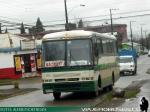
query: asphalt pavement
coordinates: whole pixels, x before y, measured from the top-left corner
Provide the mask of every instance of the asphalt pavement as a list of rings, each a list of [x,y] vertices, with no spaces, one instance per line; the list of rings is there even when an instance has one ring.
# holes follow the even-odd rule
[[[100,102],[101,98],[102,95],[96,98],[91,98],[93,97],[88,96],[88,94],[77,94],[67,93],[63,93],[60,101],[55,101],[52,94],[43,94],[41,87],[41,81],[40,79],[38,83],[30,83],[26,84],[26,82],[23,83],[19,86],[22,88],[26,88],[28,87],[33,88],[37,88],[41,89],[30,93],[29,93],[22,95],[17,96],[2,100],[0,100],[0,106],[7,106],[5,107],[12,106],[27,106],[25,107],[34,106],[42,107],[45,106],[89,106],[94,105],[99,102]],[[147,55],[143,55],[145,56],[140,56],[138,59],[138,63],[137,74],[134,76],[125,76],[121,77],[115,84],[115,87],[125,88],[126,87],[132,83],[134,81],[149,80],[150,78],[150,74],[147,74],[146,72],[149,67],[150,69],[150,57],[147,57]],[[131,99],[127,99],[126,102],[121,105],[121,107],[139,107],[140,101],[142,96],[145,96],[150,102],[150,96],[149,91],[150,93],[150,87],[149,89],[150,83],[148,82],[142,86],[141,91],[137,96],[136,98]]]
[[[150,105],[150,74],[145,73],[147,72],[147,71],[150,67],[150,57],[149,57],[146,55],[139,57],[138,62],[138,71],[136,75],[137,76],[127,76],[121,77],[117,83],[116,82],[115,87],[119,87],[124,88],[128,86],[130,84],[132,84],[132,82],[140,81],[141,83],[141,81],[145,82],[140,89],[141,91],[137,94],[136,98],[126,99],[126,101],[120,106],[117,107],[120,108],[127,108],[131,109],[132,108],[140,110],[140,106],[142,97],[145,97],[149,102]],[[150,112],[150,106],[148,111],[149,112]]]

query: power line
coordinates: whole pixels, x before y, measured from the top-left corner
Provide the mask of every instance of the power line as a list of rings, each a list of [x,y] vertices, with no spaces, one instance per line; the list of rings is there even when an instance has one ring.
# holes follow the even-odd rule
[[[145,12],[150,11],[150,9],[146,9],[148,10],[143,10],[131,11],[119,13],[114,13],[113,15],[126,14],[130,14],[134,13]],[[77,18],[75,19],[82,19],[80,18],[84,19],[91,18],[100,17],[111,16],[109,15],[97,15],[95,16],[90,16]],[[43,23],[46,22],[44,23],[48,22],[46,23],[50,22],[54,22],[65,21],[65,19],[61,19],[59,20],[47,21],[43,21]],[[76,20],[74,19],[68,19],[71,20]]]
[[[113,18],[113,20],[118,19],[119,19],[132,18],[137,17],[150,16],[150,14],[140,14],[142,15],[137,15],[125,16]],[[107,19],[101,19],[95,20],[83,21],[86,22],[93,22],[100,21],[111,20],[109,18]]]
[[[129,14],[133,13],[142,12],[150,11],[150,9],[146,9],[148,10],[143,10],[133,11],[127,12],[117,13],[112,14],[114,15],[125,14]],[[108,15],[96,15],[98,16],[93,16],[81,17],[82,19],[91,18],[99,17],[102,16],[100,17],[110,16]],[[7,20],[8,21],[4,20],[2,22],[6,23],[11,24],[20,25],[21,22],[20,23],[16,22],[9,21]],[[63,18],[62,20],[58,20],[48,21],[43,21],[43,23],[45,23],[48,22],[46,23],[50,22],[54,22],[65,21]],[[16,20],[16,18],[12,18],[1,16],[0,17],[12,20]],[[24,25],[28,26],[32,26],[34,25],[25,24]],[[68,19],[71,20],[76,20],[74,19]],[[21,20],[18,19],[18,21],[21,21]],[[75,19],[79,19],[81,18],[77,18]],[[106,20],[105,18],[104,20]],[[4,22],[4,21],[5,21],[6,22]]]
[[[121,16],[121,17],[116,17],[116,18],[113,18],[114,20],[117,20],[117,19],[126,19],[126,18],[145,17],[145,16],[150,16],[150,14],[139,14],[139,15],[131,15],[131,16]],[[0,22],[3,22],[8,24],[12,24],[12,26],[10,25],[10,27],[14,27],[15,26],[21,25],[20,23],[16,23],[16,22],[10,22],[10,21],[6,21],[6,20],[0,20]],[[83,22],[91,23],[90,22],[106,21],[106,20],[110,20],[109,18],[106,18],[106,19],[88,20]],[[65,24],[51,24],[51,25],[44,25],[43,27],[47,28],[46,27],[57,27],[57,26],[64,26]],[[33,25],[27,25],[26,28],[28,28]],[[9,26],[9,25],[3,25],[6,26],[6,27]],[[14,28],[14,31],[15,29],[19,29],[19,28]],[[12,30],[13,28],[11,29]],[[13,26],[13,25],[15,25]],[[8,29],[8,30],[10,30]],[[26,25],[26,24],[25,24]]]

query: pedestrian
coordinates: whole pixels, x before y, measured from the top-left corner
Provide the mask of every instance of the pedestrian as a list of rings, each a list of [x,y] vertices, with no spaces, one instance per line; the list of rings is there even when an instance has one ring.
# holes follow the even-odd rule
[[[142,112],[147,112],[149,105],[148,100],[144,97],[143,96],[141,100],[142,104],[140,104],[140,108]]]

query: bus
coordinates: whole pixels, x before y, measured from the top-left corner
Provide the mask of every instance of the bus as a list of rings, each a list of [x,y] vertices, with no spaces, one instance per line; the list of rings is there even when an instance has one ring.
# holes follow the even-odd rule
[[[42,81],[43,93],[45,94],[49,93],[53,93],[54,99],[56,100],[60,99],[61,95],[61,92],[87,92],[92,93],[95,97],[98,96],[100,90],[106,87],[112,88],[112,87],[119,77],[119,67],[117,61],[117,56],[116,39],[114,36],[106,34],[97,33],[92,31],[77,30],[73,30],[71,31],[65,31],[48,34],[45,35],[42,40]]]

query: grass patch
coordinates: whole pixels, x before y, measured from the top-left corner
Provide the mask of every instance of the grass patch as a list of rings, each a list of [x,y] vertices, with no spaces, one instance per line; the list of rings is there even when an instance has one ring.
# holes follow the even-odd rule
[[[125,98],[126,99],[137,97],[136,96],[140,91],[140,89],[136,89],[138,88],[134,89],[125,89],[125,92],[124,97],[121,98],[123,99]],[[104,96],[103,100],[106,101],[112,101],[114,97],[112,94],[112,91],[108,93]],[[120,98],[122,97],[120,97],[118,97]]]
[[[136,97],[136,96],[140,91],[140,89],[135,89],[129,90],[131,89],[127,90],[129,89],[125,90],[125,94],[124,98],[126,98],[127,99]]]
[[[112,92],[107,93],[104,97],[104,101],[111,101],[113,99]]]

